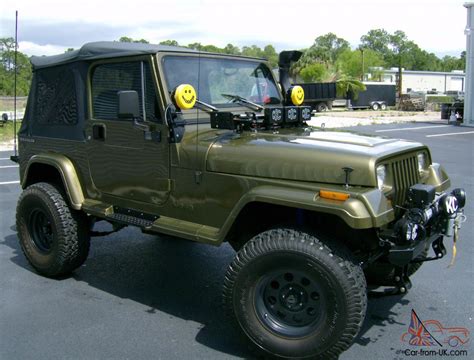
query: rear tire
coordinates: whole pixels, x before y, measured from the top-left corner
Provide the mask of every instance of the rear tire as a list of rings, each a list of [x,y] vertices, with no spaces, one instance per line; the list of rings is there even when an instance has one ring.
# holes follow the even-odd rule
[[[375,110],[379,110],[380,107],[378,103],[373,103],[371,106],[372,110],[377,111]]]
[[[227,271],[224,286],[224,301],[228,309],[252,343],[270,355],[286,358],[315,358],[328,359],[335,358],[350,346],[360,330],[365,317],[367,302],[366,283],[362,269],[340,245],[327,245],[311,235],[297,230],[281,228],[266,231],[256,236],[242,247]]]
[[[83,264],[88,255],[90,244],[89,228],[87,216],[83,213],[69,208],[61,192],[55,187],[48,183],[36,183],[25,189],[18,200],[16,223],[21,248],[31,266],[40,274],[50,277],[58,277],[69,273]]]
[[[385,103],[381,103],[380,105],[380,109],[382,110],[386,110],[387,109],[387,105]]]
[[[318,105],[317,103],[316,110],[318,112],[324,112],[328,110],[328,108],[327,104],[323,103],[319,103]]]

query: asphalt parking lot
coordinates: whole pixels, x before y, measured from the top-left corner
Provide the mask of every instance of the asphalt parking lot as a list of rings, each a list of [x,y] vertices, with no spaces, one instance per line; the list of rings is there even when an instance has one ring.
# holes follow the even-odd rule
[[[227,244],[217,248],[168,237],[145,235],[136,229],[128,228],[103,238],[93,238],[91,252],[86,263],[69,278],[54,280],[38,276],[28,264],[21,252],[15,230],[15,207],[20,191],[17,166],[8,160],[12,152],[0,152],[0,359],[211,359],[252,358],[238,332],[227,320],[221,308],[221,287],[226,268],[235,254]],[[412,279],[413,287],[405,296],[370,296],[367,317],[361,333],[355,343],[340,359],[410,359],[401,351],[411,347],[400,339],[408,327],[412,308],[422,320],[436,319],[445,327],[464,327],[473,332],[474,288],[473,236],[474,206],[474,128],[452,126],[439,122],[413,123],[361,126],[348,129],[367,134],[403,138],[422,142],[431,147],[433,161],[442,163],[450,175],[453,187],[464,187],[469,195],[465,211],[469,221],[461,228],[456,265],[450,268],[451,242],[446,240],[449,255],[440,260],[424,264]],[[468,349],[468,355],[460,358],[473,358],[472,339],[464,346],[455,349]]]

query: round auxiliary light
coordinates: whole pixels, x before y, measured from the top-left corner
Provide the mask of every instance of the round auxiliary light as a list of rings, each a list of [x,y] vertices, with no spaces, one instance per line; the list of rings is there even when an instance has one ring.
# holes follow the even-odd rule
[[[193,86],[189,84],[180,84],[175,90],[173,95],[176,106],[182,110],[190,109],[194,107],[197,97],[196,92]]]
[[[293,86],[289,89],[289,93],[291,101],[294,105],[298,106],[302,104],[304,100],[304,91],[302,87],[298,85],[294,86]]]

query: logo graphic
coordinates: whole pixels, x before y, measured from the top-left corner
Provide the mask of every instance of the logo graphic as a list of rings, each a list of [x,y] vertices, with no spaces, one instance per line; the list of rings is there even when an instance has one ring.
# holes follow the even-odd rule
[[[407,342],[412,346],[427,346],[425,347],[438,346],[443,347],[443,344],[455,347],[466,344],[469,340],[469,336],[470,334],[468,329],[461,327],[454,327],[450,328],[444,327],[438,320],[429,320],[422,322],[414,310],[412,308],[410,324],[407,332],[403,333],[401,337],[401,342]]]

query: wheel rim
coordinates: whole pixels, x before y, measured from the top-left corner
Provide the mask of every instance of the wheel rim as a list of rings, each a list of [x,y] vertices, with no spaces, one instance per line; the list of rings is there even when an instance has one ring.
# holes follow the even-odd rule
[[[34,244],[41,253],[46,254],[51,253],[53,246],[53,227],[49,217],[43,209],[37,208],[30,213],[29,220],[29,231],[31,235],[32,240]]]
[[[265,276],[260,279],[257,284],[255,296],[255,308],[259,318],[264,325],[274,331],[282,335],[290,337],[300,337],[308,334],[317,328],[323,318],[325,303],[325,297],[320,285],[303,271],[287,270],[273,273]]]

